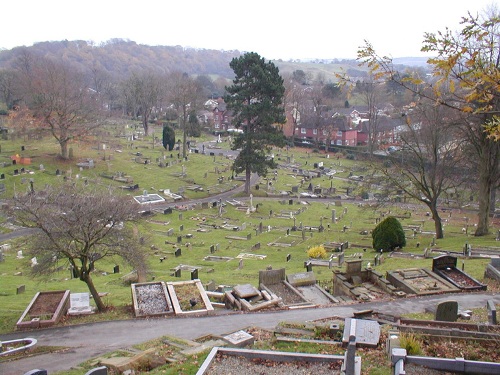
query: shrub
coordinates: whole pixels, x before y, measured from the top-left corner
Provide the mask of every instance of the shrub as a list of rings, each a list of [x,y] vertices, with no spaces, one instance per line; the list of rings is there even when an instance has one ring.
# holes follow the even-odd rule
[[[422,342],[416,335],[409,333],[407,334],[401,334],[400,337],[400,346],[405,349],[406,349],[408,355],[421,355],[422,353]]]
[[[391,251],[398,247],[402,248],[406,245],[406,241],[404,231],[399,221],[394,217],[388,217],[376,226],[372,233],[373,244],[373,248],[377,251],[381,249],[384,251]]]
[[[326,258],[326,251],[323,245],[319,245],[311,248],[307,251],[308,256],[311,258],[322,258],[320,259]]]

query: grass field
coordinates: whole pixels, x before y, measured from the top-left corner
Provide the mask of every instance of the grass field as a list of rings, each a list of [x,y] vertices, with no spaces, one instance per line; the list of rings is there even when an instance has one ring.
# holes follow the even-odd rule
[[[278,194],[282,191],[305,191],[309,186],[336,189],[338,194],[344,194],[348,186],[357,195],[368,188],[358,181],[349,180],[348,176],[367,173],[368,164],[347,158],[341,154],[324,154],[293,148],[274,151],[279,164],[294,164],[297,168],[312,169],[314,164],[322,162],[326,167],[337,170],[333,178],[324,176],[305,181],[289,169],[281,168],[268,174],[272,185],[261,178],[258,191],[253,187],[255,212],[248,213],[228,204],[221,213],[217,207],[198,205],[187,211],[174,211],[170,214],[157,213],[144,219],[142,230],[151,238],[152,247],[144,250],[150,253],[148,280],[179,281],[172,274],[174,268],[180,265],[199,267],[199,279],[205,284],[212,281],[217,285],[258,284],[258,271],[268,267],[285,268],[287,274],[303,272],[308,248],[323,243],[348,241],[351,246],[346,252],[347,257],[359,254],[363,259],[363,265],[374,264],[375,253],[371,247],[371,237],[368,233],[375,227],[377,218],[396,214],[404,227],[420,224],[424,231],[415,235],[408,229],[406,252],[421,254],[433,241],[433,222],[426,214],[426,209],[411,202],[397,206],[379,205],[372,201],[309,200],[297,197],[267,198],[268,193]],[[177,151],[168,152],[150,139],[128,141],[123,137],[132,132],[133,124],[116,126],[102,139],[72,144],[74,160],[62,161],[57,158],[58,146],[51,137],[39,139],[22,136],[1,140],[0,162],[5,163],[0,173],[5,175],[2,199],[27,191],[32,178],[35,190],[62,179],[86,179],[90,182],[118,187],[124,184],[102,176],[125,175],[139,187],[137,191],[118,190],[120,194],[139,195],[145,190],[150,193],[165,189],[175,192],[183,191],[187,199],[201,198],[228,190],[242,182],[230,178],[232,160],[217,154],[213,156],[191,153],[184,162],[178,158]],[[10,242],[11,249],[4,252],[4,262],[0,263],[0,333],[14,330],[16,322],[37,291],[56,290],[87,291],[85,284],[72,278],[66,264],[61,264],[63,270],[47,279],[33,279],[29,276],[30,262],[23,238]],[[73,318],[65,324],[82,321],[131,317],[131,286],[121,279],[132,270],[119,259],[109,259],[98,264],[93,277],[99,292],[107,293],[104,301],[110,308],[109,312],[86,318]],[[459,252],[467,242],[473,247],[496,247],[495,234],[500,227],[495,223],[489,236],[475,237],[471,235],[476,217],[474,212],[456,209],[451,215],[445,212],[445,238],[437,241],[434,247]],[[431,259],[411,261],[386,257],[385,262],[376,268],[381,272],[398,268],[431,267]],[[482,282],[485,266],[490,261],[483,259],[466,259],[464,265],[465,271]],[[318,280],[330,281],[333,269],[317,266],[314,271]],[[85,158],[93,158],[96,168],[80,169],[75,163]],[[17,154],[32,159],[29,165],[12,164],[10,157]],[[323,226],[324,230],[289,231],[293,225],[309,227]],[[264,259],[243,259],[242,266],[237,256],[243,253],[261,255]],[[228,257],[228,261],[204,260],[206,256]],[[15,294],[19,285],[26,285],[24,294]],[[225,141],[215,146],[229,150],[229,142]],[[14,169],[25,168],[26,174],[14,175]],[[18,250],[23,250],[26,258],[16,259]],[[195,184],[204,190],[197,191],[186,188]],[[114,265],[120,265],[120,274],[113,274]],[[181,247],[182,255],[175,258],[174,251]],[[182,272],[181,280],[189,279],[190,273]],[[468,236],[461,231],[468,224],[470,228]],[[169,167],[158,167],[159,162],[169,163]],[[339,220],[332,222],[332,209]],[[9,232],[8,226],[3,225],[2,232]],[[213,139],[206,135],[200,142]],[[182,242],[177,242],[177,236],[182,236]],[[211,254],[210,246],[218,250]],[[154,134],[162,134],[158,127]],[[286,261],[288,253],[292,259]]]

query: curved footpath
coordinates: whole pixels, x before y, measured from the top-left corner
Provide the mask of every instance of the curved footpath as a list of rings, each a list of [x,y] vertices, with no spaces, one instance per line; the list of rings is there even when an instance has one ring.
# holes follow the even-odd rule
[[[215,315],[198,317],[175,317],[113,321],[13,333],[0,336],[1,341],[30,337],[38,340],[38,345],[51,346],[64,346],[70,349],[62,353],[38,355],[0,364],[0,375],[19,375],[36,368],[46,369],[50,375],[57,371],[68,370],[87,360],[111,351],[128,348],[133,345],[166,335],[192,340],[205,335],[224,335],[251,326],[272,329],[281,321],[303,321],[334,317],[344,318],[353,316],[353,312],[369,309],[379,312],[397,315],[412,312],[424,312],[427,307],[432,307],[445,300],[457,300],[461,310],[486,306],[487,300],[492,299],[496,304],[500,304],[500,293],[463,293],[407,298],[392,300],[313,308],[249,313],[234,312],[220,313]]]

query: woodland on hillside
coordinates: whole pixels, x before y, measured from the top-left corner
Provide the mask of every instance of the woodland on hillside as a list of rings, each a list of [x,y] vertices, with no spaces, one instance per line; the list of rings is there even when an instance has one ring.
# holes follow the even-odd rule
[[[113,39],[107,42],[97,45],[91,42],[83,41],[49,41],[37,43],[29,47],[20,46],[9,50],[0,50],[0,69],[13,69],[20,54],[28,52],[33,55],[46,57],[69,63],[82,71],[95,70],[104,72],[115,80],[119,80],[129,76],[133,72],[151,71],[160,74],[167,74],[177,70],[190,75],[203,75],[218,76],[230,79],[234,75],[229,65],[232,58],[240,56],[244,53],[236,50],[226,51],[218,50],[186,48],[179,46],[150,46],[123,39]],[[333,59],[329,60],[315,60],[308,62],[297,60],[284,61],[280,60],[275,62],[282,73],[290,73],[295,70],[301,69],[315,73],[322,71],[325,76],[333,77],[332,70],[342,67],[350,70],[350,75],[356,75],[360,69],[356,60]],[[412,64],[416,61],[412,60]]]

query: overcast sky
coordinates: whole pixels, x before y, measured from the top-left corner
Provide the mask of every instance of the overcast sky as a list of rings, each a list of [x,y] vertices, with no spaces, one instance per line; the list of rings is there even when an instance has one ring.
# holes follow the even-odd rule
[[[310,0],[303,1],[277,0],[89,0],[82,1],[60,0],[25,0],[20,2],[6,1],[1,5],[2,17],[0,24],[0,48],[11,48],[43,41],[80,40],[92,41],[98,44],[113,38],[127,39],[141,44],[191,47],[196,48],[256,52],[266,59],[345,58],[355,58],[359,46],[363,45],[365,39],[373,44],[378,54],[396,57],[427,56],[420,51],[424,33],[442,31],[448,28],[458,31],[460,19],[468,13],[479,14],[496,1],[492,0]]]

